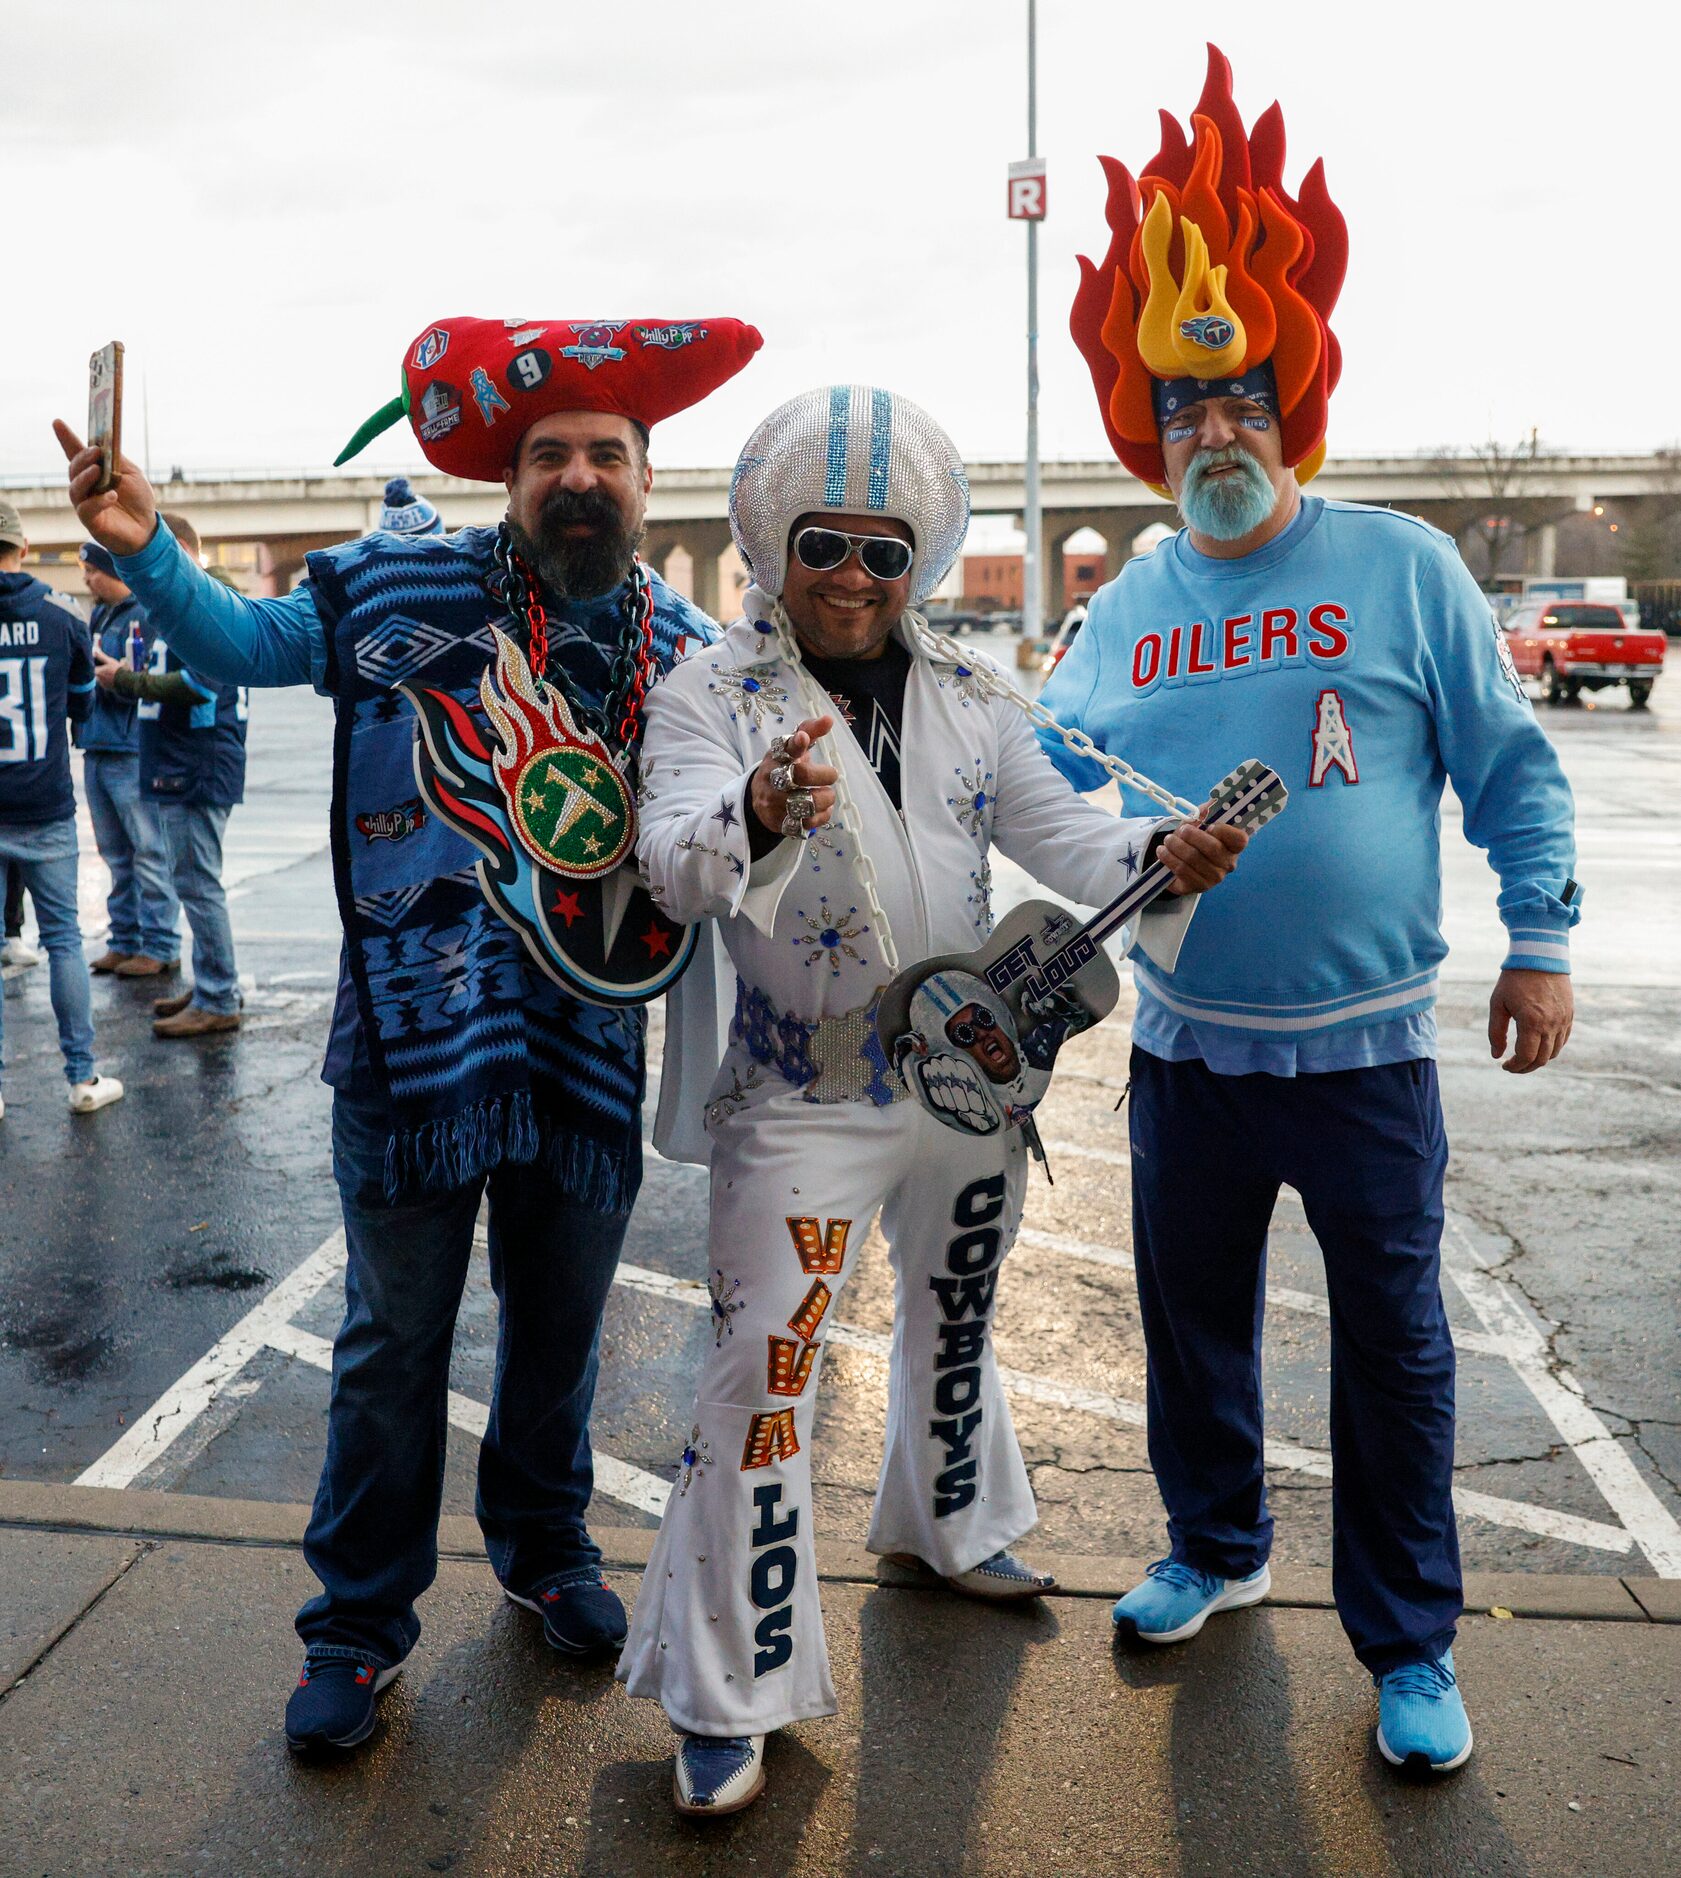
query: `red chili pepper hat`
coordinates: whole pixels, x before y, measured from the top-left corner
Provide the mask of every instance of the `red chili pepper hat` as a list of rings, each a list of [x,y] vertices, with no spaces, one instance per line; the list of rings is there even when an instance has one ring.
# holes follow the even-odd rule
[[[540,418],[566,410],[619,414],[647,428],[703,399],[743,368],[763,343],[757,329],[734,318],[597,320],[489,319],[462,317],[439,320],[416,337],[404,355],[402,392],[362,425],[334,463],[341,465],[406,414],[428,460],[442,472],[474,480],[501,482],[525,431]]]

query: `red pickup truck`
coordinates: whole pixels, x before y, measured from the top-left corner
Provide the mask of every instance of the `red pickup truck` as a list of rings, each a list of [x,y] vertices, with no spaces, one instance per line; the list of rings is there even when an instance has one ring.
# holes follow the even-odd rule
[[[1549,600],[1524,602],[1508,619],[1504,629],[1518,675],[1539,680],[1546,703],[1557,705],[1575,701],[1583,689],[1594,690],[1626,683],[1633,708],[1644,708],[1663,665],[1667,641],[1664,632],[1630,627],[1619,609],[1611,604]]]

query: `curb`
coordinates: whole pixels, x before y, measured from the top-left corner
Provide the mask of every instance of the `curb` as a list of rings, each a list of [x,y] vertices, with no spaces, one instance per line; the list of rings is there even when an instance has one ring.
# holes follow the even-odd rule
[[[310,1510],[306,1505],[225,1499],[152,1491],[0,1479],[0,1528],[228,1545],[301,1547]],[[1469,1574],[1465,1582],[1465,1614],[1510,1613],[1511,1617],[1541,1620],[1681,1624],[1681,1580],[1535,1573]],[[1051,1596],[1113,1600],[1144,1576],[1145,1561],[1103,1556],[1049,1556],[1028,1544],[1030,1560],[1056,1572],[1058,1583]],[[940,1582],[933,1574],[881,1560],[858,1547],[822,1542],[817,1547],[819,1577],[826,1582],[874,1585],[908,1590],[931,1589]],[[1334,1610],[1328,1570],[1286,1566],[1276,1571],[1266,1603],[1277,1608]],[[654,1528],[599,1527],[592,1530],[608,1568],[639,1571],[647,1565]],[[475,1520],[462,1516],[444,1516],[438,1528],[441,1558],[483,1560],[483,1541]]]

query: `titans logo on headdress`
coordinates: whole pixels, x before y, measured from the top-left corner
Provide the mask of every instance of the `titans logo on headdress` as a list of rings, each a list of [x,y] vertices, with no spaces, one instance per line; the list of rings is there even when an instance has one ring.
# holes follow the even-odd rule
[[[1346,225],[1326,190],[1322,162],[1315,161],[1294,197],[1284,187],[1285,131],[1276,101],[1247,133],[1232,97],[1230,64],[1211,44],[1207,76],[1188,139],[1177,119],[1163,110],[1161,147],[1137,179],[1113,158],[1101,158],[1108,180],[1109,247],[1100,266],[1083,256],[1070,329],[1090,369],[1112,447],[1125,468],[1166,496],[1152,380],[1232,380],[1269,362],[1276,385],[1285,462],[1305,484],[1324,463],[1328,400],[1340,373],[1340,351],[1328,323],[1343,281],[1347,254]]]
[[[521,649],[498,629],[496,660],[481,678],[480,702],[498,741],[493,746],[468,704],[450,693],[405,683],[399,687],[415,710],[421,733],[413,747],[416,781],[431,810],[482,852],[475,870],[488,903],[520,936],[533,959],[557,984],[589,1003],[612,1006],[640,1004],[662,994],[688,967],[698,933],[669,919],[653,902],[628,860],[635,834],[635,800],[601,740],[578,727],[559,691],[536,685]]]

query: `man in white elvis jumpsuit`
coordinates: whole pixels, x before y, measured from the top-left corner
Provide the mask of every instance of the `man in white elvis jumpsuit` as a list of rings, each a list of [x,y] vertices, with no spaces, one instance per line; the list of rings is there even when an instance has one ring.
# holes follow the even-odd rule
[[[1035,1595],[1054,1582],[1009,1556],[1037,1515],[988,1336],[1000,1264],[1020,1224],[1028,1158],[1018,1126],[976,1138],[944,1128],[911,1099],[880,1052],[871,1015],[882,988],[902,965],[983,944],[991,931],[989,847],[993,844],[1064,896],[1094,906],[1116,894],[1155,840],[1182,893],[1213,884],[1233,865],[1243,837],[1148,819],[1119,820],[1073,792],[1038,746],[1028,721],[985,674],[945,656],[914,606],[947,574],[968,527],[968,482],[949,439],[915,404],[880,389],[841,385],[796,397],[761,424],[737,464],[730,505],[733,536],[753,576],[744,619],[656,686],[645,704],[639,855],[656,900],[682,922],[716,919],[739,981],[730,1050],[705,1100],[711,1174],[709,1273],[715,1317],[688,1444],[635,1609],[619,1672],[633,1695],[658,1698],[679,1733],[674,1796],[683,1812],[732,1813],[762,1791],[765,1734],[836,1710],[815,1573],[809,1450],[824,1338],[873,1217],[880,1211],[897,1282],[885,1447],[868,1544],[875,1553],[913,1555],[962,1590],[991,1597]],[[1159,920],[1168,969],[1186,908]]]

